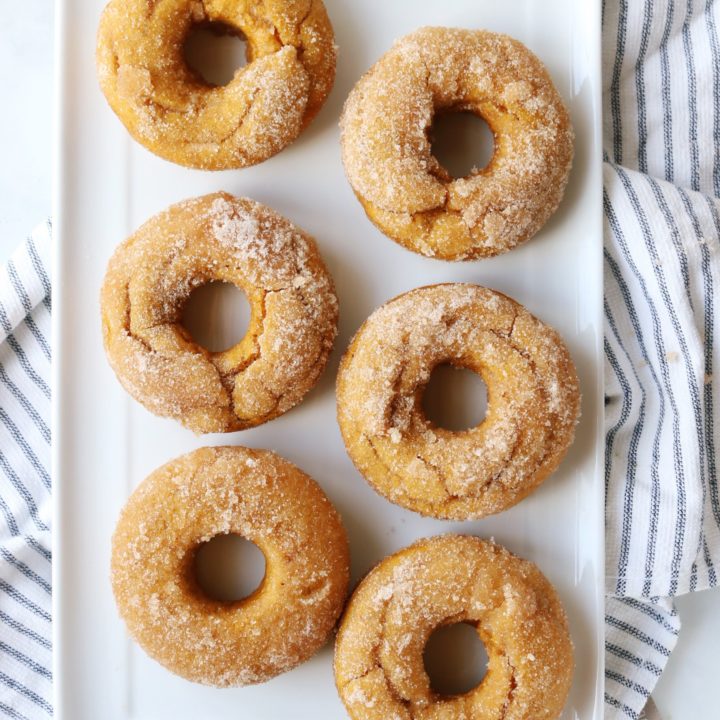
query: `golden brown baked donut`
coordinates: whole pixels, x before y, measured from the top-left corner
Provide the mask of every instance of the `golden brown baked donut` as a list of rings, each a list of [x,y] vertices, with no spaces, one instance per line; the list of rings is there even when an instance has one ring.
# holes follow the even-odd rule
[[[556,210],[565,190],[573,154],[573,133],[568,113],[542,62],[523,45],[510,37],[485,31],[441,28],[423,28],[399,40],[356,85],[347,100],[341,121],[342,155],[348,179],[371,221],[390,238],[416,252],[450,261],[497,255],[532,237]],[[468,177],[453,179],[432,154],[429,132],[436,113],[470,111],[486,120],[495,137],[495,152],[487,167],[472,172]]]
[[[139,402],[156,415],[173,417],[197,433],[234,431],[258,425],[284,413],[300,401],[323,371],[336,334],[338,309],[333,284],[312,239],[274,211],[254,201],[219,193],[181,202],[149,220],[117,248],[108,266],[101,294],[103,334],[108,359],[122,385]],[[240,343],[223,352],[210,352],[194,342],[180,322],[183,305],[194,288],[214,280],[232,283],[245,292],[251,307],[250,326]]]
[[[478,518],[507,509],[529,494],[557,467],[573,440],[580,402],[578,381],[572,360],[559,335],[517,303],[501,293],[470,284],[441,284],[413,290],[393,299],[374,312],[356,334],[342,360],[337,381],[338,420],[347,450],[355,465],[377,491],[393,502],[425,515],[458,519]],[[457,432],[438,427],[424,417],[421,398],[435,366],[447,363],[479,373],[487,385],[488,405],[485,419],[473,429]]]
[[[321,0],[113,0],[104,9],[99,26],[96,57],[100,85],[109,103],[134,138],[157,155],[181,165],[211,170],[246,167],[266,160],[294,140],[321,108],[334,83],[336,57],[333,30]],[[183,53],[183,45],[193,25],[217,23],[247,40],[247,65],[236,72],[233,80],[225,87],[211,86],[187,65]]]
[[[342,609],[348,588],[349,553],[346,535],[340,517],[318,485],[295,466],[271,452],[237,447],[203,448],[176,459],[157,469],[135,490],[121,514],[112,541],[111,579],[118,609],[131,635],[150,656],[174,673],[193,681],[217,687],[261,683],[306,661],[325,643]],[[221,534],[238,534],[256,544],[265,555],[266,571],[260,587],[245,599],[230,603],[211,599],[201,591],[194,574],[194,557],[199,545]]]
[[[573,674],[573,650],[566,617],[555,590],[534,564],[516,557],[498,545],[469,536],[449,535],[423,540],[383,560],[361,583],[350,599],[340,625],[335,650],[335,679],[342,700],[352,720],[554,720],[560,715],[567,698]],[[476,688],[460,696],[444,696],[433,692],[423,665],[423,649],[435,628],[464,621],[475,626],[489,657],[487,674]]]

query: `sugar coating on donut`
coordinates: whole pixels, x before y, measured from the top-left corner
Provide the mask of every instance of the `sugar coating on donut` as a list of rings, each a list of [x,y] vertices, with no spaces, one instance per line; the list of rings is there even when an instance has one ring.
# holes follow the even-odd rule
[[[295,406],[316,382],[324,368],[337,331],[338,306],[333,284],[312,239],[265,205],[220,193],[178,203],[148,221],[116,250],[109,263],[101,294],[104,344],[109,361],[125,390],[154,414],[172,417],[196,432],[226,432],[251,427],[274,418]],[[248,332],[238,344],[224,352],[210,352],[195,343],[181,324],[182,307],[193,289],[210,281],[229,282],[244,290],[252,309]]]
[[[104,10],[99,25],[96,56],[99,82],[108,102],[136,140],[161,157],[186,166],[207,169],[239,168],[264,161],[294,140],[320,110],[334,82],[336,54],[332,27],[321,0],[239,0],[231,4],[212,0],[166,0],[157,3],[144,0],[111,0]],[[210,86],[186,64],[183,46],[192,26],[218,22],[243,35],[247,42],[248,64],[237,71],[227,87]]]
[[[557,467],[572,442],[579,413],[580,396],[577,376],[570,356],[558,333],[531,315],[525,308],[503,294],[470,284],[445,284],[416,289],[390,301],[373,313],[356,334],[341,363],[337,381],[338,420],[350,458],[376,490],[395,503],[429,516],[463,519],[480,517],[505,510],[529,494]],[[451,364],[478,372],[487,384],[488,402],[486,417],[477,427],[461,432],[447,431],[428,420],[422,409],[422,396],[434,368],[441,364]]]
[[[490,32],[442,28],[423,28],[399,40],[358,82],[346,102],[341,121],[342,155],[347,177],[371,220],[388,236],[417,253],[452,260],[491,256],[506,251],[535,235],[557,208],[564,193],[573,157],[573,133],[568,113],[543,64],[523,44],[505,35]],[[485,119],[495,135],[495,153],[487,167],[474,170],[469,176],[453,180],[433,155],[429,134],[437,112],[471,111]]]
[[[263,682],[309,659],[326,641],[342,609],[348,587],[349,553],[345,532],[337,512],[317,484],[289,462],[269,452],[236,447],[202,449],[176,459],[156,470],[136,489],[121,514],[113,536],[111,578],[118,609],[130,633],[149,655],[173,672],[197,683],[219,686],[244,685]],[[266,556],[266,573],[260,587],[249,597],[236,602],[220,602],[207,597],[198,586],[192,568],[197,547],[215,536],[234,533],[254,542]]]
[[[498,545],[469,536],[449,535],[423,540],[383,560],[361,582],[348,603],[339,628],[335,653],[335,678],[340,696],[352,720],[413,720],[423,718],[495,720],[529,718],[553,720],[559,716],[567,699],[573,672],[573,650],[566,616],[555,590],[534,564],[516,557]],[[466,621],[475,627],[489,655],[488,671],[478,687],[460,696],[443,696],[433,691],[423,664],[423,651],[432,632],[440,626]]]

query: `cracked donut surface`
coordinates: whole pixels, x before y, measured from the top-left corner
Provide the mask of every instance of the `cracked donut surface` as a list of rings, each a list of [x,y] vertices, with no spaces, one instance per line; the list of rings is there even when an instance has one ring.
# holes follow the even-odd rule
[[[385,559],[366,576],[351,597],[340,624],[335,651],[335,680],[341,698],[352,720],[554,720],[562,713],[573,675],[573,652],[566,615],[554,588],[533,563],[514,556],[499,545],[468,536],[448,535],[420,541]],[[475,627],[488,653],[488,670],[479,686],[460,696],[443,696],[433,691],[422,661],[425,645],[436,628],[465,621]]]
[[[136,488],[121,514],[112,539],[111,581],[117,605],[131,635],[149,655],[171,671],[191,681],[221,687],[261,683],[306,661],[326,642],[342,610],[348,589],[349,553],[346,535],[339,515],[315,481],[287,461],[270,452],[239,447],[203,448],[178,458],[157,469]],[[202,543],[222,534],[237,534],[256,544],[265,556],[265,577],[252,595],[232,603],[210,599],[198,585],[194,571],[195,552]]]
[[[322,0],[111,0],[104,10],[99,25],[96,54],[99,83],[109,103],[134,138],[157,155],[181,165],[212,170],[246,167],[266,160],[294,140],[320,110],[335,81],[336,50],[332,28]],[[227,86],[212,86],[186,64],[183,46],[193,26],[214,25],[247,40],[247,65],[239,69]]]
[[[414,252],[451,261],[491,256],[508,251],[536,234],[558,207],[566,186],[572,161],[574,137],[569,115],[543,63],[521,43],[508,36],[486,31],[425,27],[399,40],[358,82],[346,102],[341,121],[342,155],[347,177],[369,218],[385,234]],[[469,111],[485,119],[495,138],[494,154],[486,168],[475,169],[466,177],[453,179],[433,155],[429,135],[436,113]]]
[[[107,358],[124,388],[154,414],[173,418],[197,433],[237,431],[266,422],[291,409],[313,387],[324,368],[337,331],[338,306],[333,284],[312,238],[268,207],[254,201],[220,193],[183,201],[154,216],[118,247],[109,262],[101,293],[102,328]],[[194,342],[181,323],[182,307],[194,288],[213,281],[232,283],[245,293],[251,308],[249,327],[241,341],[224,352],[211,352]]]
[[[503,294],[476,285],[456,283],[418,288],[395,298],[376,310],[357,332],[341,362],[337,383],[337,411],[340,428],[351,459],[370,484],[390,501],[424,515],[455,519],[478,518],[505,510],[532,492],[559,464],[573,440],[580,404],[578,380],[571,357],[557,332],[530,314],[525,308]],[[486,416],[478,426],[461,432],[440,428],[425,417],[421,398],[435,366],[449,364],[477,372],[486,383],[488,400]]]

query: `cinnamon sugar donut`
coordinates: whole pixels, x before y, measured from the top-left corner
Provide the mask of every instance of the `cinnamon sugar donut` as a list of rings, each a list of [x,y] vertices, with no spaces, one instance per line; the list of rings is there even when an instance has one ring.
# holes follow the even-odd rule
[[[132,636],[149,655],[171,671],[191,681],[216,686],[246,685],[263,682],[306,661],[325,643],[341,611],[347,593],[349,574],[349,553],[346,535],[338,514],[317,484],[292,464],[270,452],[239,447],[204,448],[171,461],[151,474],[134,492],[122,512],[112,540],[111,582],[119,611]],[[238,534],[256,544],[266,557],[266,571],[262,583],[249,597],[231,603],[211,599],[201,591],[194,574],[194,555],[201,544],[221,534]]]
[[[348,604],[339,629],[335,654],[335,679],[342,700],[352,720],[503,720],[554,720],[558,718],[568,697],[573,671],[573,652],[566,615],[553,587],[533,563],[519,559],[500,546],[469,536],[449,535],[421,541],[383,560],[360,584]],[[475,626],[489,656],[488,671],[479,686],[461,696],[444,696],[433,692],[423,665],[423,650],[432,632],[440,626],[465,622]]]
[[[505,510],[525,497],[556,469],[573,440],[580,402],[578,381],[572,359],[558,334],[506,295],[471,284],[444,284],[415,289],[394,299],[375,311],[357,332],[341,362],[337,383],[338,422],[349,454],[357,468],[377,491],[394,503],[428,516],[459,519],[478,518]],[[476,427],[458,433],[437,426],[426,418],[422,409],[422,396],[434,367],[447,363],[479,373],[487,385],[488,405],[485,419]]]
[[[295,139],[321,108],[334,83],[336,56],[332,27],[321,0],[150,0],[111,0],[101,16],[96,51],[99,82],[108,102],[134,138],[155,154],[181,165],[211,170],[246,167],[271,157]],[[194,25],[214,25],[247,40],[247,65],[236,72],[232,81],[224,87],[211,86],[186,64],[183,53],[184,43]]]
[[[565,190],[573,154],[573,133],[568,113],[542,62],[517,40],[492,32],[442,28],[423,28],[399,40],[356,85],[346,103],[341,121],[343,159],[348,179],[371,221],[385,234],[416,253],[448,260],[462,260],[495,255],[509,250],[533,236],[556,210]],[[429,134],[436,113],[471,111],[485,120],[495,136],[495,152],[488,166],[454,180],[432,154]]]
[[[117,249],[110,260],[101,293],[102,324],[105,348],[111,366],[125,389],[152,413],[174,418],[197,433],[226,432],[248,428],[272,419],[292,408],[314,385],[325,366],[336,334],[338,309],[333,283],[311,238],[274,211],[254,201],[219,193],[181,202],[149,220]],[[181,323],[182,307],[194,288],[212,281],[230,282],[245,292],[251,307],[250,323],[244,339],[226,351],[212,353],[194,342]]]

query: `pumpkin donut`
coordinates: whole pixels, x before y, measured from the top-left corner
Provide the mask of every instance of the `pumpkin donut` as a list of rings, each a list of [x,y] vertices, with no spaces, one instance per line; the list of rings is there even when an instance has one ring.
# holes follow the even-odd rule
[[[492,256],[509,250],[533,236],[556,210],[564,193],[573,157],[573,132],[566,109],[542,62],[517,40],[493,32],[442,28],[423,28],[399,40],[359,81],[347,99],[341,121],[342,156],[349,181],[370,219],[386,235],[416,253],[448,260],[462,260]],[[453,179],[432,154],[429,133],[436,113],[469,111],[486,120],[495,137],[495,151],[489,164],[463,178]]]
[[[374,312],[356,334],[342,360],[337,381],[338,420],[346,448],[355,465],[375,489],[392,502],[427,516],[456,519],[480,518],[507,509],[532,492],[557,467],[573,440],[580,402],[578,381],[572,360],[559,335],[517,303],[501,293],[470,284],[442,284],[413,290],[392,300]],[[480,375],[487,385],[488,405],[485,419],[476,427],[458,433],[436,426],[424,416],[421,399],[434,367],[446,363],[472,370]]]
[[[566,615],[553,587],[533,563],[519,559],[500,546],[469,536],[448,535],[421,541],[383,560],[361,583],[349,601],[339,629],[335,653],[335,679],[342,700],[352,720],[522,720],[557,720],[568,697],[573,671],[573,652]],[[440,626],[465,622],[474,626],[489,655],[488,670],[478,687],[459,696],[444,696],[433,692],[423,665],[423,650],[432,632]]]
[[[111,0],[104,10],[99,25],[96,56],[99,82],[107,101],[135,139],[155,154],[181,165],[210,170],[238,168],[256,164],[279,152],[299,135],[321,108],[334,83],[336,56],[332,26],[321,0],[116,0]],[[186,64],[183,53],[184,43],[193,26],[210,24],[246,39],[248,64],[236,72],[232,81],[224,87],[211,86]]]
[[[101,308],[104,343],[109,362],[127,392],[154,414],[174,418],[197,433],[237,431],[263,423],[291,409],[313,387],[325,366],[337,331],[338,304],[332,281],[311,238],[274,211],[254,201],[219,193],[181,202],[149,220],[117,249],[110,260],[101,293]],[[234,346],[222,352],[211,352],[194,342],[181,323],[183,305],[193,289],[214,280],[231,283],[244,291],[252,310],[247,334]]]
[[[342,610],[349,582],[349,549],[341,519],[318,485],[291,463],[270,452],[239,447],[202,448],[169,462],[152,473],[133,493],[120,516],[112,541],[111,579],[117,607],[131,635],[149,655],[171,671],[191,681],[214,686],[246,685],[263,682],[306,661],[325,643]],[[195,553],[202,544],[222,534],[236,534],[254,542],[266,557],[264,581],[250,596],[232,603],[211,599],[199,588],[194,571]]]

